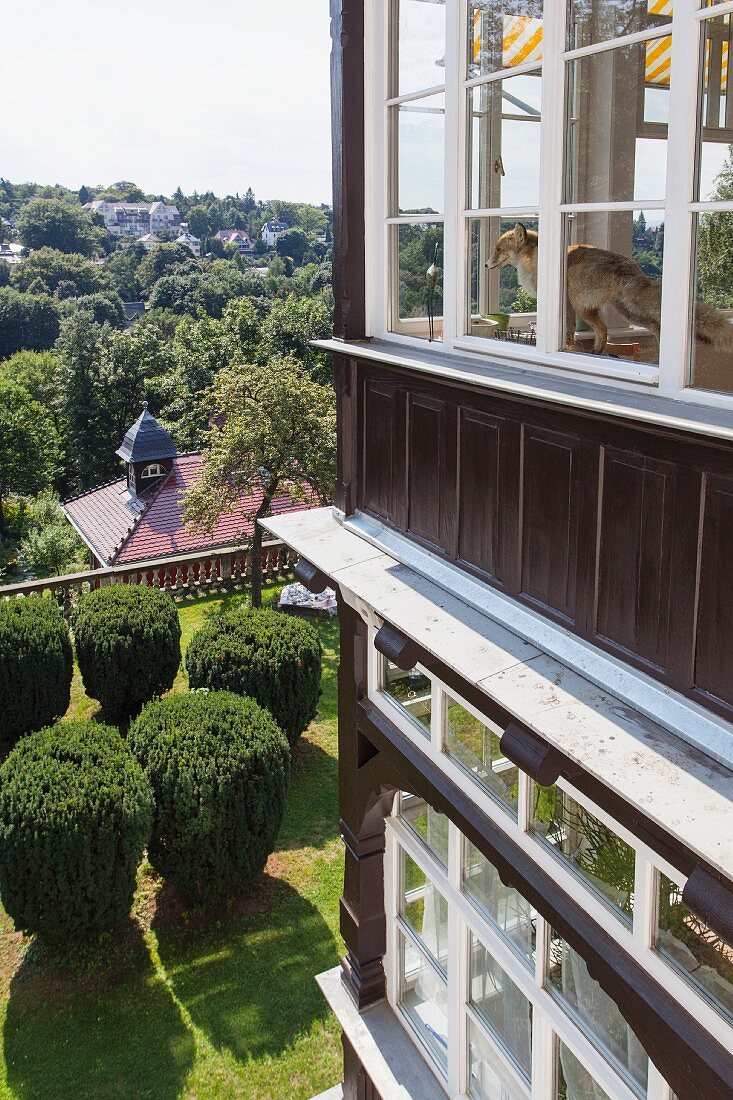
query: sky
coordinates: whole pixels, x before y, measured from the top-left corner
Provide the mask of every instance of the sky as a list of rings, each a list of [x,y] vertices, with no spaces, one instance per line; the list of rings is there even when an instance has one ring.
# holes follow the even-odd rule
[[[0,74],[0,175],[14,182],[60,183],[74,189],[123,179],[135,181],[145,192],[171,194],[179,184],[185,192],[210,190],[219,195],[246,191],[250,185],[258,198],[331,203],[329,72],[330,33],[328,0],[168,0],[25,0],[3,5],[3,47]]]

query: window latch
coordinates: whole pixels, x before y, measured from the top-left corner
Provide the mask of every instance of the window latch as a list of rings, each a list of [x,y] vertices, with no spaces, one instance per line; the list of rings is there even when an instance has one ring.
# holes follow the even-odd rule
[[[493,169],[495,173],[503,177],[506,175],[501,154],[494,159]]]

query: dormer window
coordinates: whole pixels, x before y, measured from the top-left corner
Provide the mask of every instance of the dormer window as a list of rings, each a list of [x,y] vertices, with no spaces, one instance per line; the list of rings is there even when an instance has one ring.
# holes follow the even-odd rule
[[[141,480],[156,478],[164,475],[166,471],[161,463],[152,463],[143,468],[141,475]]]

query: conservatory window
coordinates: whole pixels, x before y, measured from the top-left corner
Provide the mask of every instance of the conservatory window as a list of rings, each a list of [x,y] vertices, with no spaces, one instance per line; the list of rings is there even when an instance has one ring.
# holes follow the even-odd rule
[[[456,761],[470,773],[484,788],[516,817],[518,789],[518,768],[501,753],[499,743],[503,730],[489,722],[486,718],[480,718],[450,696],[446,694],[444,711],[445,717],[445,750],[447,755]]]
[[[421,671],[418,666],[410,670],[406,671],[399,668],[385,657],[382,666],[382,693],[425,734],[429,735],[431,727],[431,679]]]

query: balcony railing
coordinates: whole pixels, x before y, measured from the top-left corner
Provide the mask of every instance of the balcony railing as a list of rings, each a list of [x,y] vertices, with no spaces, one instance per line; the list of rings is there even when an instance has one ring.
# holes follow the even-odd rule
[[[144,584],[167,591],[176,599],[183,599],[208,590],[234,590],[245,587],[251,579],[251,550],[245,547],[231,546],[214,550],[207,554],[182,554],[62,576],[21,582],[0,587],[0,599],[34,596],[51,593],[67,615],[80,595],[91,589],[107,585]],[[282,542],[278,540],[264,543],[262,550],[262,577],[267,581],[290,577],[297,562],[297,555]]]

